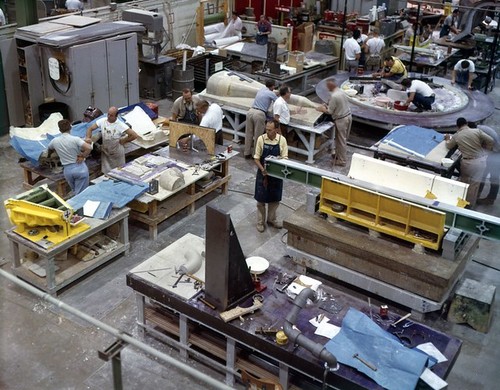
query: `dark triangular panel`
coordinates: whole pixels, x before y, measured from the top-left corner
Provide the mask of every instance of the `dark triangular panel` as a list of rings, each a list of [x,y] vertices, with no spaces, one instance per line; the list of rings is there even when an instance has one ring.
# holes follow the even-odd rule
[[[206,237],[205,244],[206,248],[205,259],[205,299],[209,302],[216,306],[217,310],[223,311],[234,305],[254,292],[254,284],[236,233],[229,214],[213,207],[207,205],[206,214]]]

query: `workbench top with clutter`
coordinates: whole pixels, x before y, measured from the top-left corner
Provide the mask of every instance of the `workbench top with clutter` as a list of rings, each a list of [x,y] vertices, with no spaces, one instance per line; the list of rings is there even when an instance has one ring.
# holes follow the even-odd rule
[[[419,381],[442,385],[460,351],[462,342],[413,320],[410,313],[403,315],[394,307],[357,298],[335,287],[328,281],[289,271],[293,266],[276,268],[264,258],[255,256],[244,259],[231,223],[217,234],[222,237],[218,242],[187,234],[128,272],[127,283],[137,295],[139,325],[142,331],[161,334],[163,340],[179,348],[183,356],[196,353],[225,371],[227,384],[234,385],[234,371],[242,370],[280,382],[283,387],[316,382],[348,388],[393,389],[414,389]],[[217,210],[207,207],[207,230],[219,225]],[[214,273],[219,276],[215,285]],[[225,238],[225,233],[229,233],[229,242]]]

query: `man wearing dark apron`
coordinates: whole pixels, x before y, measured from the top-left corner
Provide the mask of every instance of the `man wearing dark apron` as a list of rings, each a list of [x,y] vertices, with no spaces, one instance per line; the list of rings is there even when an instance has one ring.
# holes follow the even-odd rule
[[[266,217],[266,203],[268,204],[267,217],[267,224],[279,229],[282,229],[282,223],[278,221],[276,215],[279,204],[282,198],[283,180],[269,176],[265,167],[265,158],[269,156],[273,156],[286,159],[288,158],[288,149],[286,139],[277,133],[279,125],[276,121],[266,123],[266,133],[258,137],[255,149],[254,160],[258,168],[255,186],[255,195],[254,197],[257,202],[257,230],[262,233],[265,229]]]
[[[258,30],[256,38],[256,43],[259,45],[267,45],[268,41],[268,38],[272,31],[272,26],[270,22],[266,19],[265,15],[261,15],[260,18],[259,22],[257,24],[257,30]]]
[[[199,119],[197,115],[196,108],[196,104],[201,100],[197,95],[192,95],[192,91],[186,87],[183,91],[183,95],[176,99],[172,107],[172,115],[171,120],[178,121],[184,123],[197,124],[199,123]]]

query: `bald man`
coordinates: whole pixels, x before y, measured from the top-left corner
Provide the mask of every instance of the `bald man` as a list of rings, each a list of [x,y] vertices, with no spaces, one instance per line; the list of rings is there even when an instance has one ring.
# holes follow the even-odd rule
[[[137,138],[137,134],[126,124],[122,121],[118,119],[118,109],[115,107],[110,107],[107,114],[107,118],[103,118],[99,119],[87,129],[85,142],[92,143],[92,131],[98,128],[101,128],[102,144],[101,165],[101,169],[104,174],[106,174],[113,169],[125,164],[125,152],[124,145],[128,142],[130,142]]]

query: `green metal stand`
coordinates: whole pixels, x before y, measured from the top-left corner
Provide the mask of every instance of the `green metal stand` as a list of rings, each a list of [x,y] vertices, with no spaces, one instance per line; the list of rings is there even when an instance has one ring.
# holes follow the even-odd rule
[[[470,210],[461,208],[416,196],[384,187],[375,185],[371,183],[355,180],[341,174],[309,166],[295,161],[272,158],[266,158],[266,169],[270,176],[286,179],[318,188],[321,188],[322,177],[332,178],[342,182],[384,194],[426,207],[438,210],[444,212],[446,215],[445,227],[449,228],[454,228],[492,240],[500,240],[500,218]]]

